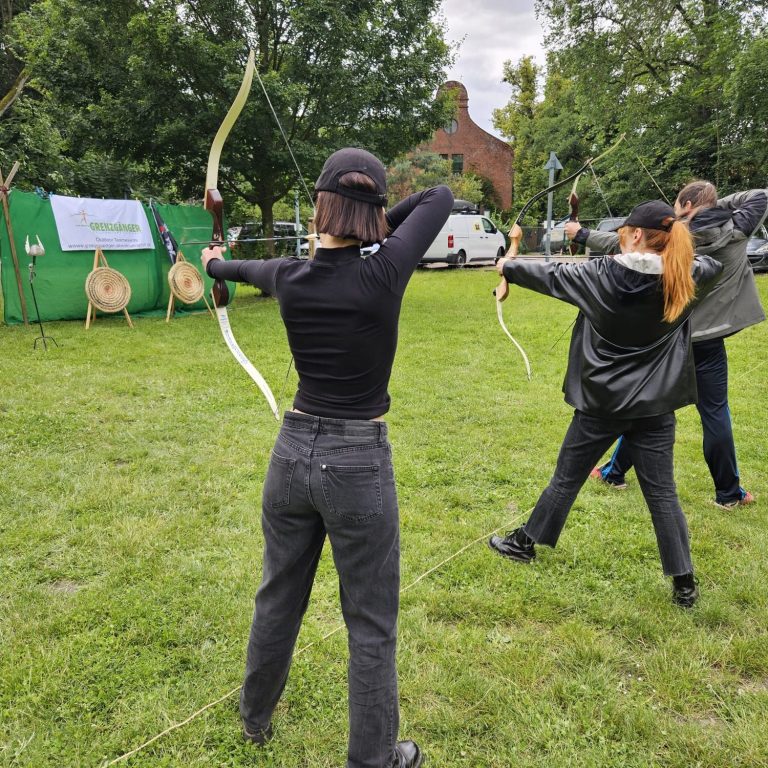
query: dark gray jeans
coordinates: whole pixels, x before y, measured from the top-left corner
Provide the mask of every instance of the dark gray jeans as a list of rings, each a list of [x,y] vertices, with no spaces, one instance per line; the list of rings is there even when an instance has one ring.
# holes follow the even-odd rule
[[[300,624],[307,607],[324,540],[328,534],[339,579],[341,606],[348,632],[349,660],[349,739],[347,768],[391,768],[399,722],[396,663],[395,657],[399,598],[399,515],[387,428],[385,422],[332,419],[288,412],[274,448],[263,491],[262,522],[264,536],[263,577],[257,596],[247,653],[247,667],[239,705],[245,727],[252,732],[267,728],[285,685]]]
[[[554,547],[577,495],[596,463],[618,436],[622,435],[634,463],[639,483],[652,517],[664,574],[668,576],[682,575],[694,571],[691,560],[687,522],[678,500],[673,474],[673,452],[676,419],[673,413],[642,419],[601,419],[576,411],[561,447],[555,472],[548,486],[542,494],[524,528],[525,533],[536,542]]]

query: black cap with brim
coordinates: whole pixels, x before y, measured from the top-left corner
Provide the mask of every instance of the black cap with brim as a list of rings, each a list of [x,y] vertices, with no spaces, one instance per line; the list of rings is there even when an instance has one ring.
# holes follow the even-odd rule
[[[314,188],[315,193],[322,191],[333,192],[345,197],[378,206],[386,206],[387,202],[386,191],[386,172],[382,163],[372,154],[362,149],[356,148],[345,148],[336,152],[327,159]],[[369,177],[375,185],[375,192],[369,192],[345,186],[339,183],[340,177],[351,172],[355,172],[363,174]]]
[[[626,219],[610,231],[616,231],[625,226],[669,232],[677,216],[672,206],[661,200],[652,200],[640,204],[634,208]]]

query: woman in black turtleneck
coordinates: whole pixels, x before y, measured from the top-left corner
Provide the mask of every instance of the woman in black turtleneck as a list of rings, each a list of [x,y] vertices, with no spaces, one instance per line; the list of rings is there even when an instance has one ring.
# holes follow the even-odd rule
[[[397,344],[398,319],[403,295],[411,275],[450,213],[453,197],[447,186],[413,194],[386,212],[386,171],[378,159],[364,150],[349,148],[334,153],[327,161],[316,184],[316,225],[321,243],[313,260],[223,261],[218,247],[204,250],[203,260],[210,277],[251,283],[277,298],[300,381],[291,412],[287,412],[273,451],[263,490],[262,523],[265,538],[262,582],[257,595],[240,706],[245,739],[261,745],[272,735],[271,718],[287,679],[293,650],[327,534],[339,576],[341,604],[349,636],[349,739],[347,768],[416,768],[422,764],[422,752],[413,741],[396,742],[399,722],[395,654],[399,591],[399,517],[391,454],[384,414],[391,408],[387,388]],[[383,243],[377,252],[363,259],[361,243]]]

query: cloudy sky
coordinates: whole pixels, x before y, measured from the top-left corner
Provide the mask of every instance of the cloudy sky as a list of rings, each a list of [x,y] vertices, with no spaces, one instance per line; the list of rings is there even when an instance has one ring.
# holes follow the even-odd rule
[[[503,62],[509,60],[515,62],[524,55],[533,55],[537,63],[544,65],[543,30],[534,13],[533,0],[443,0],[443,12],[447,25],[447,40],[460,45],[454,66],[448,70],[449,79],[459,80],[466,86],[469,96],[469,111],[474,122],[494,135],[498,135],[492,125],[492,110],[506,104],[511,93],[510,87],[502,82]]]

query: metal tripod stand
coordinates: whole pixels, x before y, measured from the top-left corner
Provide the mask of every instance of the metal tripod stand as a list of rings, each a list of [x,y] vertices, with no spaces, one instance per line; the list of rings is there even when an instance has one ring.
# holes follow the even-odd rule
[[[36,276],[36,259],[38,255],[44,255],[45,251],[38,236],[36,244],[30,245],[28,236],[26,242],[26,253],[32,257],[32,261],[29,265],[29,281],[36,313],[37,319],[41,334],[35,339],[33,348],[37,349],[38,342],[42,342],[43,348],[47,351],[49,342],[58,347],[58,344],[54,338],[46,335],[41,319],[34,287],[34,280]]]

